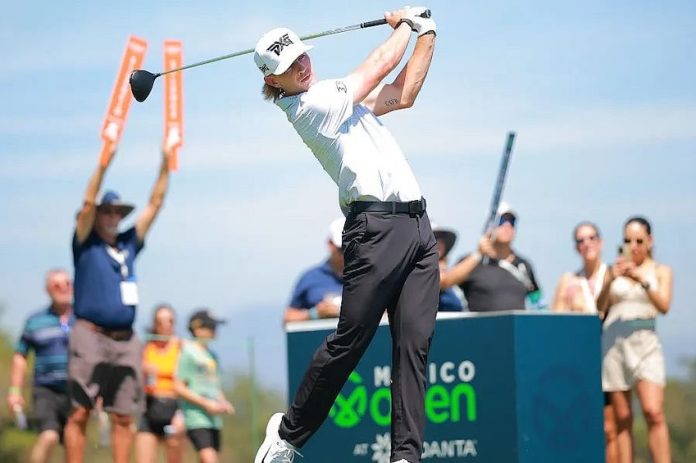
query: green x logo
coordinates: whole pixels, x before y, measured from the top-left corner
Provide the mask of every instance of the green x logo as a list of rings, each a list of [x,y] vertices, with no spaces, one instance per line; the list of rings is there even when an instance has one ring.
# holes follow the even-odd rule
[[[348,382],[354,384],[354,388],[347,397],[341,394],[338,395],[330,411],[329,415],[337,426],[341,428],[351,428],[357,425],[365,414],[367,407],[367,392],[360,375],[355,371],[348,377]]]

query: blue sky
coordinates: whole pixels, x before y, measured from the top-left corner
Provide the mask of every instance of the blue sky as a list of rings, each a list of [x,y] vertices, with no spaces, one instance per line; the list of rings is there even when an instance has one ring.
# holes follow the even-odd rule
[[[438,26],[438,44],[429,77],[414,109],[383,117],[409,158],[429,202],[431,218],[458,231],[455,258],[474,247],[486,213],[506,132],[513,128],[518,134],[505,197],[520,214],[517,250],[531,259],[549,298],[560,274],[577,266],[570,235],[575,222],[588,218],[600,224],[605,238],[605,256],[613,258],[624,218],[639,212],[654,221],[657,259],[675,267],[675,297],[671,312],[658,322],[671,374],[680,372],[679,358],[696,354],[693,333],[696,317],[690,298],[696,275],[696,245],[690,235],[696,224],[696,48],[696,3],[688,1],[540,1],[474,2],[429,2]],[[381,17],[382,11],[399,6],[389,2],[217,2],[124,1],[108,3],[82,2],[35,4],[17,1],[5,6],[0,22],[0,187],[2,226],[0,234],[2,326],[14,331],[27,313],[45,303],[42,279],[47,267],[71,265],[69,246],[74,217],[100,148],[99,133],[119,61],[130,33],[149,40],[145,69],[160,71],[164,39],[183,39],[186,64],[250,47],[269,28],[285,24],[303,35]],[[262,370],[285,368],[279,319],[299,271],[323,259],[327,224],[339,214],[335,187],[277,108],[260,100],[261,79],[250,55],[185,72],[185,140],[166,206],[152,231],[138,265],[143,303],[138,323],[145,324],[156,301],[170,300],[185,317],[195,306],[208,305],[229,318],[224,344],[230,364],[244,365],[243,340],[252,334],[260,347]],[[119,151],[104,183],[141,206],[146,200],[157,170],[162,132],[162,82],[158,82],[146,103],[132,105]],[[319,77],[339,77],[350,72],[389,33],[386,27],[315,39],[312,59]],[[263,380],[283,386],[282,375],[266,372]]]

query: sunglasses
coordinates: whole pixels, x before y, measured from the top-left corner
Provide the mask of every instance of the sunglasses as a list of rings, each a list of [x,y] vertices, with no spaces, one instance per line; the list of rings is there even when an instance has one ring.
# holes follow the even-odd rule
[[[122,215],[119,209],[111,207],[102,207],[98,209],[98,212],[105,215]]]
[[[575,241],[576,245],[580,245],[587,241],[590,242],[594,242],[598,239],[597,235],[592,235],[590,236],[580,238],[576,238]]]
[[[633,242],[634,242],[638,245],[642,245],[644,242],[644,240],[640,238],[633,240],[632,240],[628,238],[624,238],[624,243],[626,244],[630,244]]]
[[[515,226],[516,220],[515,216],[514,216],[510,214],[504,214],[500,217],[498,225],[501,226],[506,223],[508,223],[513,227]]]
[[[72,282],[70,281],[55,281],[50,283],[50,287],[58,289],[63,288],[68,288],[72,286]]]

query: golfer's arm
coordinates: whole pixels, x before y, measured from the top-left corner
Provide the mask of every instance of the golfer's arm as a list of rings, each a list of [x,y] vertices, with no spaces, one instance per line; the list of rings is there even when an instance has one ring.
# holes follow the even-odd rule
[[[444,290],[452,286],[460,284],[466,280],[481,260],[481,255],[477,252],[469,255],[463,260],[456,264],[447,271],[441,274],[440,284],[440,288]]]
[[[387,40],[374,50],[370,54],[364,62],[345,79],[353,90],[353,100],[354,104],[359,104],[365,99],[400,62],[407,48],[411,33],[411,29],[406,23],[402,23],[393,32]]]
[[[169,181],[168,154],[164,152],[162,158],[162,162],[160,166],[159,174],[154,186],[148,203],[136,222],[136,233],[139,240],[143,242],[145,237],[163,205],[165,196],[168,189]]]
[[[418,38],[413,53],[411,57],[392,83],[375,88],[363,102],[375,115],[379,116],[395,110],[407,108],[413,106],[426,78],[433,57],[435,38],[435,34],[424,34]]]

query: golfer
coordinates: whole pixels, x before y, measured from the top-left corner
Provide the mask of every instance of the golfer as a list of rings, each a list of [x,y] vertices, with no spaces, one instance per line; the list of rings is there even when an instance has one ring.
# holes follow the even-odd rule
[[[295,33],[285,28],[275,29],[265,34],[256,44],[254,60],[264,76],[263,95],[281,108],[302,139],[338,187],[340,206],[346,216],[342,240],[345,261],[342,306],[337,328],[316,351],[287,413],[272,415],[265,436],[254,463],[291,462],[296,449],[302,447],[324,421],[335,399],[371,341],[384,311],[388,312],[393,342],[392,367],[391,462],[418,463],[422,452],[424,424],[425,365],[435,322],[439,291],[438,254],[420,188],[399,146],[377,117],[395,110],[411,107],[422,86],[431,62],[435,39],[435,22],[421,16],[426,8],[418,7],[385,13],[385,18],[394,31],[355,71],[341,79],[317,81],[307,52],[312,48],[303,44]],[[392,83],[385,85],[382,81],[401,62],[412,31],[418,35],[413,54]]]

